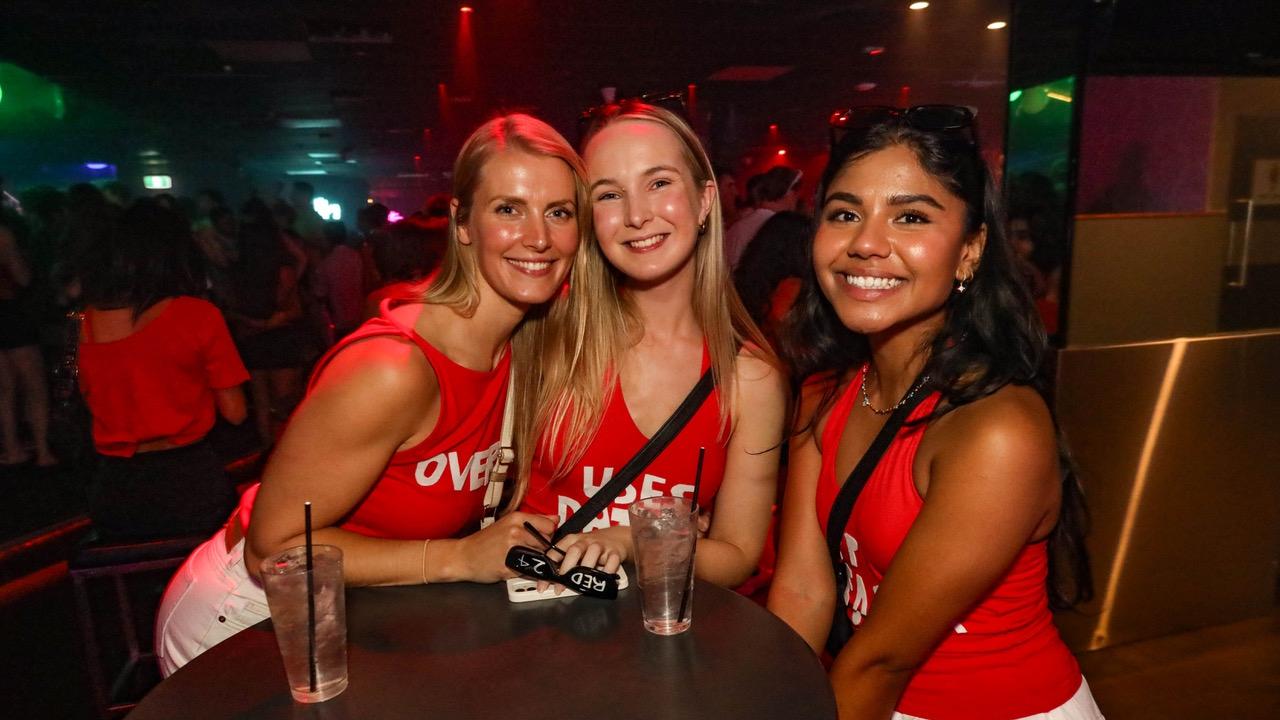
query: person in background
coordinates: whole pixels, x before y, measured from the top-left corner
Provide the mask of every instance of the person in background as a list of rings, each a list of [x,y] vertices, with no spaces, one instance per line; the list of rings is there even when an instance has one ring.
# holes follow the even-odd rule
[[[778,334],[783,318],[790,309],[799,293],[808,265],[806,250],[812,228],[812,219],[799,213],[781,210],[765,222],[747,247],[734,274],[734,282],[745,307],[773,344],[777,344]]]
[[[235,289],[235,300],[227,315],[233,329],[240,354],[251,375],[251,397],[256,427],[263,447],[272,445],[280,427],[298,400],[308,332],[303,322],[303,307],[299,289],[300,273],[293,254],[288,249],[268,207],[260,200],[252,199],[242,209],[239,259],[232,273]]]
[[[322,238],[324,220],[315,209],[313,203],[315,195],[314,187],[310,183],[302,181],[295,181],[292,186],[289,195],[288,201],[295,214],[293,222],[287,227],[304,243],[317,242]]]
[[[715,177],[725,226],[729,227],[738,219],[739,213],[738,186],[736,174],[729,168],[724,166],[716,166],[715,171]]]
[[[58,463],[49,446],[49,396],[39,344],[39,314],[32,288],[35,279],[19,243],[19,235],[25,232],[25,223],[12,209],[4,208],[0,210],[0,443],[0,465],[13,465],[27,462],[32,458],[20,438],[18,419],[18,397],[23,398],[23,414],[31,433],[37,466],[48,467]]]
[[[790,449],[779,558],[767,605],[819,653],[832,629],[853,631],[832,636],[830,676],[842,720],[1017,718],[1102,720],[1075,659],[1058,635],[1049,609],[1089,595],[1079,485],[1065,467],[1040,372],[1046,337],[1018,275],[1003,223],[1002,200],[977,147],[971,110],[957,106],[927,106],[905,110],[872,107],[850,112],[820,182],[808,273],[785,334],[792,364],[805,382]],[[857,496],[849,516],[831,520],[838,493],[891,415],[905,404],[910,410]],[[1051,556],[1073,571],[1069,584],[1050,574]],[[838,559],[828,554],[827,537],[838,539]],[[838,588],[834,562],[847,580]]]
[[[739,215],[739,219],[726,231],[725,240],[726,258],[732,270],[736,268],[746,247],[759,229],[774,213],[781,211],[795,211],[798,199],[797,189],[803,175],[800,170],[784,166],[776,166],[763,173],[754,177],[748,182],[750,207]]]
[[[448,252],[442,269],[420,297],[392,307],[332,349],[318,365],[306,397],[288,426],[257,487],[246,492],[231,522],[190,555],[167,589],[158,614],[155,634],[160,667],[166,676],[212,645],[267,617],[268,609],[258,576],[261,560],[304,541],[303,502],[313,502],[314,541],[341,547],[346,585],[403,585],[459,581],[492,582],[512,576],[503,563],[511,546],[537,542],[523,526],[527,521],[546,534],[555,526],[549,517],[512,512],[481,530],[490,455],[498,446],[511,373],[531,375],[541,354],[542,328],[570,268],[582,237],[577,212],[585,203],[582,161],[553,128],[528,115],[498,117],[477,129],[463,145],[454,168],[455,196],[451,211]]]
[[[605,107],[585,135],[583,148],[591,185],[592,234],[581,254],[569,290],[568,312],[551,326],[552,340],[538,368],[541,378],[533,436],[529,490],[521,509],[555,516],[562,523],[643,447],[709,369],[717,384],[672,442],[582,531],[560,539],[565,570],[580,564],[613,572],[633,554],[627,505],[636,498],[655,496],[691,497],[700,446],[706,449],[698,506],[712,510],[709,532],[698,544],[696,575],[725,587],[738,587],[755,573],[770,520],[787,399],[786,382],[766,341],[737,298],[724,258],[718,194],[707,155],[689,125],[669,110],[631,101]]]
[[[319,248],[320,257],[314,266],[313,280],[311,289],[320,304],[332,334],[332,342],[341,339],[355,329],[363,320],[362,310],[364,297],[362,283],[363,266],[360,253],[349,244],[345,225],[340,221],[327,221],[324,226],[323,238]]]
[[[390,211],[387,206],[377,202],[366,205],[357,212],[356,226],[358,235],[357,247],[361,257],[362,277],[362,293],[366,296],[386,283],[380,277],[374,260],[372,240],[375,234],[379,234],[387,227]]]
[[[383,231],[370,236],[372,255],[380,276],[386,280],[386,284],[370,293],[364,303],[365,319],[377,316],[382,302],[388,298],[397,299],[413,296],[418,291],[414,288],[441,265],[448,243],[448,222],[422,221],[415,218],[408,218],[389,226]]]
[[[234,506],[235,493],[216,453],[205,438],[218,416],[236,425],[247,417],[242,385],[248,378],[219,310],[198,296],[204,291],[198,255],[183,217],[144,198],[127,210],[118,226],[89,247],[78,278],[85,307],[79,346],[79,384],[91,415],[94,446],[100,456],[89,487],[89,513],[100,539],[119,540],[208,534],[220,525]]]

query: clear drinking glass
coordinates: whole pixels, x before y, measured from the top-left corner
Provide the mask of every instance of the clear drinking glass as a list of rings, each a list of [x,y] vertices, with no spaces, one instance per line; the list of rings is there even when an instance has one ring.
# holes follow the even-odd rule
[[[674,635],[688,630],[692,621],[693,567],[697,533],[696,515],[690,499],[670,497],[655,497],[636,501],[628,508],[638,583],[641,593],[643,622],[646,629],[658,635]]]
[[[320,702],[339,695],[348,685],[344,581],[341,548],[329,545],[313,545],[313,589],[315,601],[315,690],[311,691],[310,648],[311,642],[308,625],[308,591],[305,546],[294,547],[261,561],[261,578],[267,598],[273,625],[293,698],[302,703]]]

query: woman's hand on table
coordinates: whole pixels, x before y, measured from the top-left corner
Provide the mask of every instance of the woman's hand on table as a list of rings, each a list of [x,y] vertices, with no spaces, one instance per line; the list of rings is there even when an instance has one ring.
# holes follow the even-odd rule
[[[609,573],[616,573],[623,562],[631,556],[631,541],[630,528],[626,526],[617,526],[585,533],[578,533],[567,535],[558,542],[557,546],[564,554],[559,566],[560,572],[565,572],[572,568],[581,566],[601,569]],[[538,585],[539,592],[552,584],[541,580]]]
[[[513,512],[500,518],[492,525],[457,541],[457,547],[463,579],[483,583],[496,582],[516,575],[504,565],[507,554],[512,546],[524,546],[541,550],[545,546],[522,526],[527,521],[547,537],[555,531],[555,520],[548,516],[521,512]]]

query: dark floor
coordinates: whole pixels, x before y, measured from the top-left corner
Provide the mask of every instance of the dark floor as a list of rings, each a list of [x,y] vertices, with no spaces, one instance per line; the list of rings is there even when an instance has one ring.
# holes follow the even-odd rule
[[[1280,717],[1280,611],[1271,616],[1085,653],[1079,659],[1100,707],[1110,720],[1146,719],[1189,720],[1227,719],[1236,720],[1275,720]]]

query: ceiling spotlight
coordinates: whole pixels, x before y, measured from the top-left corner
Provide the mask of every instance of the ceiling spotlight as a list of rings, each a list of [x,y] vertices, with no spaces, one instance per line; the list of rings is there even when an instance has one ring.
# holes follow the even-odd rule
[[[928,8],[930,4],[929,2],[920,1],[911,3],[908,7],[912,10],[922,10]]]
[[[986,27],[990,30],[997,30],[1004,29],[1008,24],[1004,21],[995,21],[990,23]]]
[[[787,155],[787,151],[784,147],[784,149],[780,149],[777,151],[777,155],[782,156],[783,156]]]
[[[472,7],[467,5],[462,5],[459,9],[461,13],[471,13],[474,11]]]

